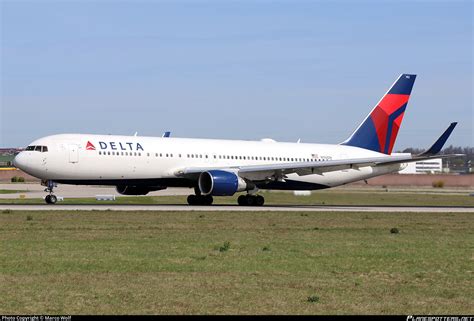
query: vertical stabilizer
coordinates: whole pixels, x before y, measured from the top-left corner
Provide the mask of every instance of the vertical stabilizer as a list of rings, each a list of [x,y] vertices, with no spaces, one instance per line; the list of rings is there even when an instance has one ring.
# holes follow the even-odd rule
[[[406,107],[417,75],[407,74],[402,74],[373,109],[371,112],[348,139],[340,144],[363,148],[387,154],[391,154],[399,129],[401,125]]]

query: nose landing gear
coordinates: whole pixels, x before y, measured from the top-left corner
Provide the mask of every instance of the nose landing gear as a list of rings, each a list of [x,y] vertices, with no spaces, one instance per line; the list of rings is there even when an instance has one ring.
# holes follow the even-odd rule
[[[45,197],[45,202],[48,204],[54,204],[57,202],[57,198],[53,193],[53,189],[58,185],[49,179],[47,182],[41,182],[45,184],[42,184],[48,187],[43,191],[50,193]]]

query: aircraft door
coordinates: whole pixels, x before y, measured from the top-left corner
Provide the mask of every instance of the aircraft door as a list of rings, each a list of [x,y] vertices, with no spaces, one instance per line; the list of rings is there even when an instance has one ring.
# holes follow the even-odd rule
[[[78,161],[78,145],[72,144],[71,144],[69,146],[69,162],[72,163],[77,163]]]

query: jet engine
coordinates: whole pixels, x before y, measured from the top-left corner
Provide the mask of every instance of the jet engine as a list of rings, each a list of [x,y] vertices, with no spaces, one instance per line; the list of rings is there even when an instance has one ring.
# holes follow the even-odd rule
[[[199,177],[198,182],[199,189],[202,195],[225,196],[231,196],[237,192],[239,192],[247,190],[252,189],[250,185],[245,180],[234,173],[226,171],[220,170],[211,170],[206,172],[202,172]]]

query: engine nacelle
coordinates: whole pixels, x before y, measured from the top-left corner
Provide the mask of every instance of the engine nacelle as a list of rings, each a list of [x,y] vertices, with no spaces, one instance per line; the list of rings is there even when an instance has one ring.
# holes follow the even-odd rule
[[[126,195],[145,195],[152,191],[163,190],[161,189],[166,189],[166,187],[158,186],[138,186],[122,185],[118,185],[120,186],[116,186],[116,189],[119,194]]]
[[[231,196],[237,192],[248,190],[250,186],[246,181],[234,173],[226,171],[220,170],[211,170],[206,172],[202,172],[199,177],[198,184],[200,190],[202,195],[225,196]]]

